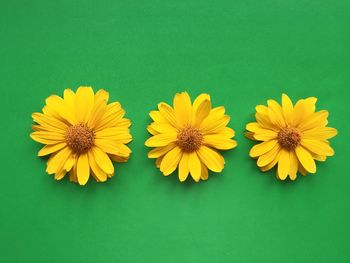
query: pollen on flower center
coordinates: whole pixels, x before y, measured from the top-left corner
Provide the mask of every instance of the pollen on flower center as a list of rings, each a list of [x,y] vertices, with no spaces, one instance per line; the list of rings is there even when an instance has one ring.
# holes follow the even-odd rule
[[[199,129],[192,127],[189,126],[184,128],[179,131],[177,138],[177,144],[183,151],[188,152],[192,152],[198,150],[202,144],[203,138],[203,136]]]
[[[94,142],[94,134],[93,130],[89,128],[86,124],[82,123],[80,123],[69,127],[67,131],[66,130],[65,139],[67,144],[71,149],[74,153],[82,154],[83,153],[87,152],[93,146]]]
[[[295,148],[299,145],[301,140],[301,136],[300,132],[296,128],[290,127],[286,127],[282,129],[281,129],[278,134],[277,139],[280,146],[288,150],[291,150]]]

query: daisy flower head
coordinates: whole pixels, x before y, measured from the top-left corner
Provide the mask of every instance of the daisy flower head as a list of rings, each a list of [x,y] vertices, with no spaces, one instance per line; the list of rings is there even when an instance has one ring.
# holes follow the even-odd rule
[[[173,102],[173,107],[163,102],[158,104],[158,109],[149,113],[153,121],[147,128],[152,136],[144,144],[149,147],[155,147],[148,153],[148,157],[156,159],[156,165],[160,170],[164,176],[168,176],[178,168],[178,177],[181,182],[185,181],[190,174],[195,182],[208,179],[208,169],[214,172],[221,172],[224,167],[225,161],[223,157],[217,150],[228,150],[233,148],[237,145],[236,141],[232,139],[235,134],[233,129],[226,127],[230,120],[229,116],[225,114],[225,107],[220,107],[212,108],[211,100],[209,94],[200,94],[192,104],[189,94],[185,92],[175,94]]]
[[[122,162],[126,162],[131,154],[131,150],[125,145],[132,140],[129,130],[131,124],[130,120],[124,118],[125,111],[119,102],[115,102],[108,104],[109,93],[102,89],[95,93],[91,87],[79,87],[75,93],[70,89],[64,90],[63,98],[56,95],[52,95],[46,99],[46,104],[43,108],[41,113],[33,113],[32,118],[35,123],[32,127],[33,131],[30,136],[34,140],[45,145],[38,153],[38,156],[50,156],[47,162],[47,174],[54,174],[55,180],[61,180],[68,172],[70,180],[84,186],[89,179],[90,175],[98,182],[103,182],[114,175],[114,167],[111,161]]]
[[[316,173],[316,165],[315,161],[325,161],[328,156],[333,156],[334,152],[328,140],[337,134],[337,130],[327,126],[328,122],[328,111],[324,110],[316,111],[316,97],[311,97],[299,100],[294,106],[290,99],[286,94],[282,94],[282,105],[272,99],[267,101],[267,106],[263,105],[256,106],[255,122],[246,124],[246,136],[253,140],[259,141],[259,143],[252,147],[249,154],[251,157],[257,159],[257,166],[264,172],[269,170],[277,165],[276,176],[279,180],[284,180],[288,177],[292,180],[296,180],[298,172],[305,176],[308,173]]]

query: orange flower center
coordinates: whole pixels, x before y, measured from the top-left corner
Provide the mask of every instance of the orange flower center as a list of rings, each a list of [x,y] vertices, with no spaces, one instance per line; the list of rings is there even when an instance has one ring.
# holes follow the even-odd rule
[[[288,150],[291,150],[295,148],[299,145],[301,140],[301,136],[300,132],[296,128],[290,127],[286,127],[282,129],[281,129],[278,134],[277,139],[280,146]]]
[[[65,139],[67,144],[71,149],[74,153],[76,153],[81,154],[86,152],[91,149],[91,148],[94,144],[94,135],[93,130],[89,128],[86,124],[82,123],[80,123],[69,127],[67,131],[66,130]]]
[[[183,151],[188,152],[192,152],[198,150],[202,144],[203,140],[203,136],[201,132],[197,128],[188,126],[180,130],[177,137],[177,144]]]

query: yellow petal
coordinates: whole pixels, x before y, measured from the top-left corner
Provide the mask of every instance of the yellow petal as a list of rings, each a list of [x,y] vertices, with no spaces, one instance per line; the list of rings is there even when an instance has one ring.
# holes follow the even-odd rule
[[[106,139],[125,144],[129,143],[132,139],[132,137],[128,130],[126,129],[117,128],[111,127],[113,128],[106,128],[106,129],[95,132],[95,139]]]
[[[151,111],[149,114],[153,121],[155,122],[159,122],[164,123],[162,122],[167,122],[167,121],[162,115],[159,111]]]
[[[186,180],[188,176],[189,172],[189,153],[184,152],[181,159],[179,163],[178,176],[180,181],[182,182]]]
[[[292,123],[293,108],[293,104],[288,95],[284,94],[282,94],[282,109],[284,118],[287,124],[291,125]]]
[[[79,156],[77,164],[77,175],[78,183],[81,185],[85,185],[87,182],[89,178],[90,174],[90,168],[89,161],[87,153],[84,153]]]
[[[157,147],[151,150],[148,154],[148,158],[158,158],[164,155],[175,147],[176,145],[175,143],[171,143],[166,146],[162,147]]]
[[[252,132],[244,132],[244,136],[251,140],[256,140],[254,137],[254,133]]]
[[[201,180],[207,180],[208,178],[208,169],[202,162],[201,165],[201,169],[202,167],[201,172]]]
[[[75,164],[77,160],[75,159],[77,159],[75,155],[75,154],[72,153],[66,161],[63,167],[63,169],[67,171],[68,172],[72,169]]]
[[[45,114],[39,113],[33,113],[32,116],[33,120],[37,123],[43,126],[48,128],[52,127],[63,131],[66,131],[68,127],[68,125],[56,118]]]
[[[263,128],[277,131],[281,129],[271,121],[269,115],[269,110],[267,106],[263,105],[257,105],[255,109],[256,109],[256,112],[255,117],[260,127]]]
[[[70,156],[72,152],[71,151],[68,147],[64,147],[64,148],[52,155],[51,156],[47,162],[47,168],[46,170],[48,174],[53,174],[61,170],[64,165],[66,161]]]
[[[94,174],[98,179],[101,182],[103,182],[107,180],[107,175],[97,164],[94,158],[92,151],[89,151],[88,154],[89,161],[91,168],[91,169]]]
[[[337,135],[337,131],[335,128],[327,127],[319,127],[311,129],[310,129],[302,133],[302,137],[306,139],[313,139],[326,140],[331,138]]]
[[[309,152],[301,146],[297,146],[299,147],[296,147],[295,152],[298,158],[298,159],[304,168],[310,173],[315,173],[316,171],[316,165],[314,160]]]
[[[63,97],[66,104],[70,111],[71,110],[74,114],[75,104],[75,93],[70,89],[65,89],[64,91],[64,95]]]
[[[37,132],[33,132],[32,135],[34,137],[39,137],[48,140],[60,141],[64,141],[65,139],[65,135],[61,133],[59,133],[48,131],[35,131]]]
[[[97,124],[100,120],[105,112],[107,104],[109,97],[109,93],[102,89],[95,94],[94,103],[94,105],[90,116],[88,122],[88,126],[93,128],[97,126]]]
[[[268,111],[269,117],[272,123],[279,127],[285,127],[286,125],[284,118],[282,114],[282,109],[280,105],[274,100],[270,99],[272,100],[268,100]]]
[[[200,127],[200,125],[204,119],[208,116],[211,110],[211,102],[209,99],[205,99],[194,109],[193,116],[193,126],[196,127]]]
[[[147,130],[150,134],[155,135],[159,134],[159,132],[157,132],[157,131],[153,129],[151,125],[148,125],[147,128]]]
[[[235,136],[235,132],[232,128],[226,127],[223,128],[217,131],[216,135],[225,137],[226,138],[231,138]]]
[[[291,180],[295,180],[297,178],[298,164],[298,160],[296,156],[294,151],[290,151],[289,154],[290,163],[289,176]]]
[[[52,95],[46,99],[46,103],[47,107],[50,112],[54,112],[58,115],[55,116],[59,116],[62,121],[67,121],[71,124],[73,125],[77,123],[77,121],[73,111],[66,103],[65,100],[60,97],[56,95]]]
[[[258,159],[257,164],[259,167],[263,167],[268,165],[269,164],[274,161],[281,148],[280,147],[278,143],[276,143],[274,147],[270,150],[264,154],[260,155],[260,157]]]
[[[102,150],[107,153],[116,155],[121,156],[127,157],[129,156],[131,152],[129,148],[123,144],[112,140],[104,139],[95,139],[94,142],[94,144]]]
[[[33,131],[37,131],[52,132],[58,133],[64,135],[66,134],[66,131],[64,130],[59,129],[51,126],[50,127],[46,126],[38,125],[32,125],[32,127]]]
[[[181,93],[177,93],[174,98],[173,105],[174,103],[174,111],[176,115],[178,121],[182,126],[186,126],[190,124],[192,117],[192,110],[191,101],[189,96],[187,92],[183,92]]]
[[[60,143],[63,143],[65,139],[63,138],[53,138],[56,136],[51,136],[45,135],[43,138],[43,132],[34,132],[30,134],[30,136],[33,140],[38,142],[42,144],[53,145]],[[49,140],[48,138],[49,136],[50,138]],[[44,138],[45,136],[46,138]]]
[[[96,131],[102,130],[107,128],[115,126],[121,121],[125,114],[125,110],[122,108],[120,103],[118,102],[114,102],[107,105],[104,112],[100,118],[96,122],[94,129]]]
[[[300,124],[298,127],[301,131],[305,131],[311,129],[313,129],[319,127],[323,127],[327,125],[328,123],[328,119],[327,121],[328,115],[328,111],[325,110],[321,110],[313,114],[307,118],[302,122]]]
[[[57,180],[61,180],[66,175],[67,171],[63,169],[61,169],[61,170],[55,173],[54,179]]]
[[[277,163],[279,159],[280,153],[282,151],[278,150],[277,154],[275,156],[272,161],[268,164],[262,167],[260,167],[260,170],[264,172],[265,172],[273,168]]]
[[[95,146],[91,149],[93,156],[93,157],[98,166],[106,173],[109,174],[113,174],[114,172],[114,167],[110,159],[106,153],[99,148]]]
[[[200,180],[201,174],[201,163],[198,157],[196,152],[192,152],[189,154],[189,158],[188,163],[190,173],[193,179],[197,182]]]
[[[51,145],[46,145],[38,152],[38,156],[45,156],[52,153],[56,152],[60,150],[67,145],[66,144],[64,141],[64,143],[60,143]]]
[[[165,155],[161,163],[160,168],[160,169],[163,173],[166,176],[172,173],[177,167],[182,156],[182,154],[181,149],[177,146],[175,147]]]
[[[276,131],[262,128],[261,129],[257,129],[254,133],[254,138],[257,140],[261,141],[265,141],[272,140],[277,138],[277,134],[278,134]]]
[[[180,128],[180,125],[177,119],[174,111],[172,107],[165,103],[159,103],[158,106],[158,108],[163,118],[165,118],[168,123],[169,123],[176,128]]]
[[[328,143],[324,141],[318,140],[302,139],[301,141],[301,145],[309,151],[314,153],[318,155],[325,156],[332,156],[334,155],[334,151]]]
[[[315,104],[317,100],[316,98],[312,97],[309,98],[300,100],[296,103],[296,104],[293,110],[292,122],[292,126],[296,127],[305,119],[312,115],[315,111]]]
[[[193,105],[193,110],[196,111],[201,103],[205,100],[209,100],[210,101],[211,99],[209,94],[203,93],[201,94],[194,100]]]
[[[250,157],[257,157],[269,151],[277,144],[277,140],[269,140],[271,141],[266,141],[259,144],[254,145],[251,149],[249,153]]]
[[[289,173],[290,169],[290,160],[289,153],[287,150],[283,149],[281,149],[278,163],[278,175],[279,179],[284,180],[286,179]]]
[[[226,115],[224,115],[225,109],[224,107],[218,107],[213,109],[212,109],[209,114],[202,122],[199,127],[200,130],[205,134],[216,133],[220,130],[224,128],[229,122],[230,121],[230,117]]]
[[[216,172],[221,172],[224,167],[225,162],[224,159],[219,153],[208,147],[203,145],[200,148],[197,152],[198,156],[200,159],[211,171]]]
[[[77,163],[78,158],[77,157],[74,165],[72,169],[70,170],[69,175],[70,175],[69,177],[70,181],[77,183],[78,182],[77,179],[76,171]]]
[[[87,123],[94,105],[94,93],[92,88],[90,87],[79,87],[76,93],[75,100],[75,109],[76,119],[80,122]],[[79,176],[78,179],[79,181]]]
[[[208,146],[218,149],[222,150],[226,150],[231,149],[237,146],[237,142],[235,140],[229,139],[219,135],[215,134],[210,134],[212,135],[204,135],[203,138],[203,143]]]
[[[255,132],[257,130],[263,128],[258,124],[260,123],[254,122],[250,122],[252,123],[248,123],[246,126],[246,130],[253,132]]]
[[[157,122],[153,122],[153,123],[149,125],[149,129],[150,128],[158,133],[176,133],[177,131],[177,129],[173,126],[170,124],[166,122],[165,123]]]
[[[151,147],[162,147],[167,145],[177,140],[177,134],[175,133],[171,134],[161,134],[155,135],[149,138],[145,143],[146,146]]]

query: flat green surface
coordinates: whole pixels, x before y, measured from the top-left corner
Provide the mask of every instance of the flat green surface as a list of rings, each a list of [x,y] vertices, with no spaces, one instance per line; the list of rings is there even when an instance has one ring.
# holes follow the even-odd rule
[[[164,1],[42,1],[0,1],[1,158],[0,262],[350,262],[350,180],[349,163],[350,29],[350,1],[296,1],[262,1],[232,0]],[[45,174],[45,160],[36,156],[40,146],[29,138],[32,112],[40,110],[46,97],[52,94],[61,94],[66,87],[77,88],[81,84],[109,90],[112,101],[119,100],[133,123],[131,131],[134,139],[131,145],[133,153],[129,163],[116,166],[116,176],[103,185],[90,181],[85,188],[65,180],[58,182]],[[182,185],[175,176],[164,178],[146,156],[148,149],[142,144],[149,136],[145,128],[150,121],[148,114],[160,101],[171,103],[174,93],[186,90],[194,97],[202,92],[210,93],[214,106],[224,105],[231,118],[230,126],[236,130],[239,147],[225,153],[226,167],[220,175],[211,175],[208,181],[197,184],[190,181]],[[330,111],[329,125],[339,129],[339,135],[331,141],[337,155],[318,165],[317,175],[298,179],[295,183],[277,181],[273,172],[262,174],[247,154],[253,144],[242,136],[246,123],[253,120],[254,107],[270,98],[280,99],[281,92],[287,92],[294,100],[310,96],[319,97],[318,108]]]

